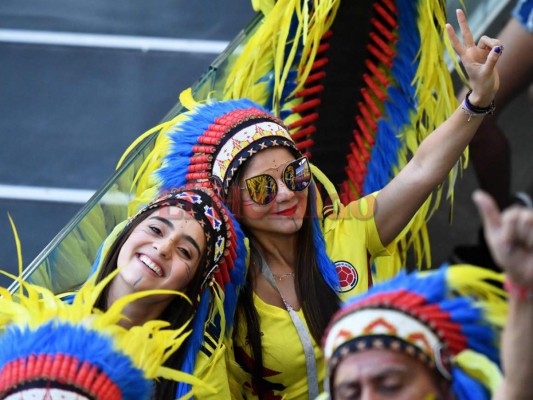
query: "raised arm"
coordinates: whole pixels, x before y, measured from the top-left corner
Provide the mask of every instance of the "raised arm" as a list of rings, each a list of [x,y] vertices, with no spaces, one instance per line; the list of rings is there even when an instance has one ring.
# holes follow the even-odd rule
[[[378,195],[375,219],[380,238],[383,244],[388,244],[399,234],[434,189],[444,180],[471,140],[480,124],[482,117],[476,116],[470,118],[460,106],[452,115],[422,142],[417,152],[399,173]],[[467,72],[472,90],[469,99],[471,104],[479,108],[489,107],[500,84],[495,66],[503,48],[498,40],[483,36],[476,45],[462,10],[457,10],[457,16],[464,44],[460,42],[451,25],[447,24],[447,30],[454,48]]]
[[[533,348],[532,344],[533,332],[533,210],[522,207],[516,207],[507,209],[501,214],[494,200],[484,192],[478,191],[474,194],[474,200],[480,213],[484,228],[486,240],[493,257],[498,265],[506,272],[509,295],[509,315],[505,326],[501,353],[503,362],[504,376],[503,384],[495,396],[495,400],[512,400],[531,399],[533,391]]]

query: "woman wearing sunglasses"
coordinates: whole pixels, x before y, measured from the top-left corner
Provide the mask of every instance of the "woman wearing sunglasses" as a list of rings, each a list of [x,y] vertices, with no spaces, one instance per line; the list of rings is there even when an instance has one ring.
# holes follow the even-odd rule
[[[248,100],[212,102],[197,106],[184,92],[179,100],[192,111],[181,115],[158,140],[145,172],[155,172],[159,183],[163,188],[186,184],[213,186],[240,222],[249,240],[248,283],[241,292],[231,345],[234,357],[231,372],[235,397],[313,399],[321,389],[325,372],[320,340],[330,318],[339,307],[340,299],[366,291],[371,284],[371,260],[389,255],[395,240],[434,188],[442,182],[471,139],[490,105],[498,86],[498,77],[494,67],[502,51],[499,41],[484,37],[476,47],[463,13],[459,11],[458,18],[465,44],[460,43],[451,27],[448,33],[470,77],[472,93],[459,109],[421,144],[418,152],[401,172],[381,191],[344,206],[340,202],[333,186],[321,172],[310,164],[297,147],[283,123],[266,110]],[[379,270],[380,279],[390,277],[395,271]],[[321,189],[327,190],[328,197],[321,196]]]

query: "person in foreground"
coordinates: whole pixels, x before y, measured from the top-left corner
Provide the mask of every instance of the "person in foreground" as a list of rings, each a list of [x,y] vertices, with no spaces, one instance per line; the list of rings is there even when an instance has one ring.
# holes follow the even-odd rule
[[[470,77],[472,92],[462,105],[424,141],[406,167],[382,190],[346,205],[342,205],[332,183],[302,154],[282,122],[265,109],[246,99],[196,104],[183,93],[179,100],[192,110],[180,115],[176,123],[159,137],[152,154],[147,157],[154,164],[146,181],[162,188],[189,185],[212,185],[239,221],[250,241],[250,260],[246,284],[240,296],[231,346],[235,360],[229,360],[236,397],[254,398],[285,397],[297,399],[314,398],[320,393],[324,377],[324,360],[319,344],[327,324],[344,297],[366,291],[374,278],[378,280],[392,277],[398,271],[385,268],[371,269],[372,262],[378,257],[390,255],[398,237],[434,188],[443,181],[473,136],[483,116],[488,113],[499,82],[495,66],[501,55],[500,41],[483,37],[476,46],[462,10],[457,15],[465,44],[460,43],[452,28],[448,27],[450,38]],[[329,192],[322,197],[321,188]]]
[[[0,399],[16,400],[46,399],[57,400],[153,400],[154,381],[158,379],[186,382],[195,386],[203,386],[203,381],[164,365],[170,356],[183,346],[188,333],[187,326],[169,330],[169,322],[159,320],[140,323],[128,330],[118,323],[124,318],[122,312],[128,303],[154,296],[180,295],[177,291],[165,290],[148,291],[128,295],[104,312],[95,308],[94,303],[98,295],[109,281],[109,278],[97,285],[87,284],[76,294],[70,304],[46,288],[29,284],[19,279],[21,290],[12,294],[0,287]]]
[[[451,399],[464,400],[493,399],[510,400],[529,399],[533,390],[533,350],[530,344],[533,333],[533,211],[518,207],[507,209],[500,214],[494,199],[480,191],[473,194],[484,225],[486,238],[495,259],[506,274],[504,286],[508,293],[508,316],[505,322],[506,306],[505,293],[496,283],[504,280],[503,274],[473,266],[444,266],[435,271],[404,274],[370,289],[368,293],[349,299],[332,320],[323,341],[324,351],[327,362],[326,394],[320,397],[338,400],[357,399]],[[499,352],[500,327],[506,322]],[[503,364],[504,378],[500,375],[500,357]]]
[[[90,281],[101,282],[109,279],[110,274],[115,274],[112,280],[102,291],[95,303],[95,307],[106,311],[116,304],[124,302],[124,296],[149,290],[162,289],[182,292],[185,296],[165,295],[142,297],[125,305],[123,312],[124,317],[119,323],[127,329],[157,319],[167,321],[174,330],[192,323],[192,332],[181,347],[167,360],[165,365],[195,375],[209,378],[213,393],[206,392],[199,397],[206,398],[211,394],[218,398],[226,394],[227,381],[224,365],[214,360],[224,360],[224,348],[222,340],[232,322],[237,293],[245,278],[245,251],[244,238],[238,224],[213,192],[205,188],[173,189],[158,196],[129,219],[117,227],[104,244],[95,264],[96,271]],[[191,387],[186,383],[162,379],[157,382],[155,394],[156,399],[173,399],[190,394]],[[203,370],[193,370],[199,358],[203,360]]]

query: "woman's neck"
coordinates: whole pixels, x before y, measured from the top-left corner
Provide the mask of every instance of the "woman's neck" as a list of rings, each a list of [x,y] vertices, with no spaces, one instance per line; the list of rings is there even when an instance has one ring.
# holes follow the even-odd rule
[[[294,271],[296,264],[297,245],[298,241],[297,234],[280,236],[270,235],[261,235],[259,238],[255,237],[254,241],[261,255],[270,266],[277,270],[287,270]]]

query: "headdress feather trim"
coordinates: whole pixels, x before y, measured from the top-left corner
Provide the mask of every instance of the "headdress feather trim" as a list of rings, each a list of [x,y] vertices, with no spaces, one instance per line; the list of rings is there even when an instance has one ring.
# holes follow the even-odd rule
[[[417,359],[436,369],[445,379],[450,379],[455,393],[460,400],[475,399],[488,399],[487,393],[493,390],[501,377],[499,347],[501,329],[506,310],[506,293],[496,285],[504,280],[502,274],[473,266],[442,266],[439,270],[408,274],[403,271],[395,278],[373,287],[365,294],[351,298],[333,318],[324,337],[323,344],[325,356],[328,361],[328,373],[330,377],[343,356],[351,352],[372,348],[376,338],[387,349],[405,350],[411,355],[419,354]]]
[[[94,302],[109,279],[95,286],[89,282],[80,290],[72,303],[67,303],[47,289],[19,280],[22,289],[14,295],[0,287],[0,344],[0,393],[5,394],[18,385],[37,379],[56,381],[75,386],[99,398],[150,399],[152,394],[152,380],[161,377],[206,386],[203,382],[188,374],[162,366],[171,354],[182,345],[187,335],[185,326],[175,330],[168,329],[168,323],[164,321],[150,321],[143,325],[126,329],[118,325],[123,307],[134,299],[157,294],[181,294],[173,291],[148,291],[128,296],[105,312],[95,309]],[[17,375],[9,371],[17,366]],[[107,382],[103,387],[97,382]],[[83,380],[83,371],[88,374]]]

